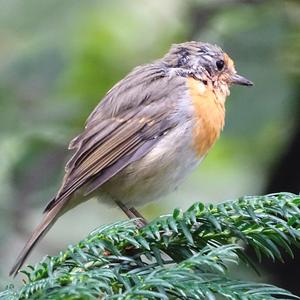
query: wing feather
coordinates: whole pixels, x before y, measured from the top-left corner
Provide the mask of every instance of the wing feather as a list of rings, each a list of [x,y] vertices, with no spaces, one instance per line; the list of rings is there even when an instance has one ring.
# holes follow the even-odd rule
[[[84,193],[88,195],[133,161],[139,159],[149,152],[166,132],[177,124],[177,120],[173,116],[174,108],[172,98],[177,99],[179,94],[186,90],[185,80],[181,78],[173,80],[174,84],[170,86],[170,80],[162,69],[154,65],[144,67],[150,69],[143,72],[140,68],[136,71],[138,75],[129,74],[127,78],[117,84],[96,108],[89,118],[82,134],[73,139],[69,146],[70,149],[76,149],[75,153],[66,166],[66,173],[61,187],[56,196],[48,205],[44,211],[48,211],[61,201],[69,197],[76,191],[84,186]],[[145,76],[139,80],[136,76]],[[156,79],[160,79],[160,87]]]

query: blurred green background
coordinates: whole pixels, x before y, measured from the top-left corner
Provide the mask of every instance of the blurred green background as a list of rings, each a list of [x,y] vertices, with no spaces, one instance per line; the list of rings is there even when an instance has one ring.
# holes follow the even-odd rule
[[[195,201],[215,202],[238,197],[242,195],[281,191],[292,191],[298,193],[300,189],[299,161],[300,137],[300,1],[226,0],[139,0],[86,0],[50,0],[46,1],[30,0],[0,0],[0,273],[0,287],[11,281],[7,276],[8,270],[29,234],[40,220],[42,210],[58,188],[63,175],[64,164],[71,155],[66,149],[70,139],[80,132],[88,115],[108,89],[135,66],[162,57],[171,44],[191,40],[207,41],[218,44],[235,59],[237,70],[256,83],[252,89],[233,87],[227,106],[226,126],[221,138],[204,162],[182,186],[171,195],[141,209],[149,219],[169,211],[176,207],[186,208]],[[95,199],[68,213],[57,223],[34,252],[28,262],[34,263],[46,254],[54,255],[60,249],[83,238],[90,231],[101,224],[125,218],[119,210],[100,206]],[[293,289],[293,279],[300,264],[294,261],[294,270],[285,275],[279,266],[267,262],[263,274],[280,285]]]

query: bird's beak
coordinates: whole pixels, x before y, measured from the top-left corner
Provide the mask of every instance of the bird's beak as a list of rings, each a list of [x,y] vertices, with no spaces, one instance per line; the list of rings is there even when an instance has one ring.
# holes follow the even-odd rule
[[[252,82],[244,77],[240,75],[236,74],[233,74],[230,78],[231,85],[232,84],[234,84],[248,86],[253,86],[253,82]]]

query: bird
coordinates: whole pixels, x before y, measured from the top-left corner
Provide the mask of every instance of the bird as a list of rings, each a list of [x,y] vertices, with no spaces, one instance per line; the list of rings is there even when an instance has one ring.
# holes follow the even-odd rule
[[[61,186],[56,195],[46,206],[41,223],[36,228],[26,243],[11,270],[10,275],[16,275],[35,246],[60,216],[81,203],[95,197],[105,204],[117,206],[130,218],[140,218],[140,227],[147,222],[135,207],[160,198],[175,189],[192,170],[196,168],[206,156],[218,138],[224,126],[225,114],[225,102],[230,93],[229,89],[232,84],[248,86],[254,85],[251,81],[237,74],[233,60],[219,46],[204,42],[192,41],[172,45],[169,51],[161,58],[150,63],[136,67],[126,76],[110,89],[88,117],[83,131],[69,143],[69,149],[75,151],[66,165],[65,174]]]

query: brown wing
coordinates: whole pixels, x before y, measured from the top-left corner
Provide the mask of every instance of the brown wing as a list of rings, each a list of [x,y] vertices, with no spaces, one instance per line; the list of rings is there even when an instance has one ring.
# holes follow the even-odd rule
[[[48,205],[44,211],[48,211],[61,201],[67,198],[84,185],[86,195],[92,192],[129,164],[134,161],[139,159],[149,152],[161,137],[165,133],[177,124],[177,119],[173,116],[174,102],[166,100],[178,97],[178,93],[182,93],[185,89],[184,80],[174,80],[174,84],[170,86],[170,77],[157,77],[157,72],[152,71],[153,77],[148,75],[148,81],[139,80],[144,84],[134,85],[127,77],[111,90],[103,101],[95,110],[89,118],[84,132],[71,142],[70,147],[77,149],[74,155],[66,166],[66,174],[62,186],[57,195]],[[128,77],[137,78],[129,73]],[[119,101],[116,97],[122,97]],[[127,89],[123,86],[127,84]]]

